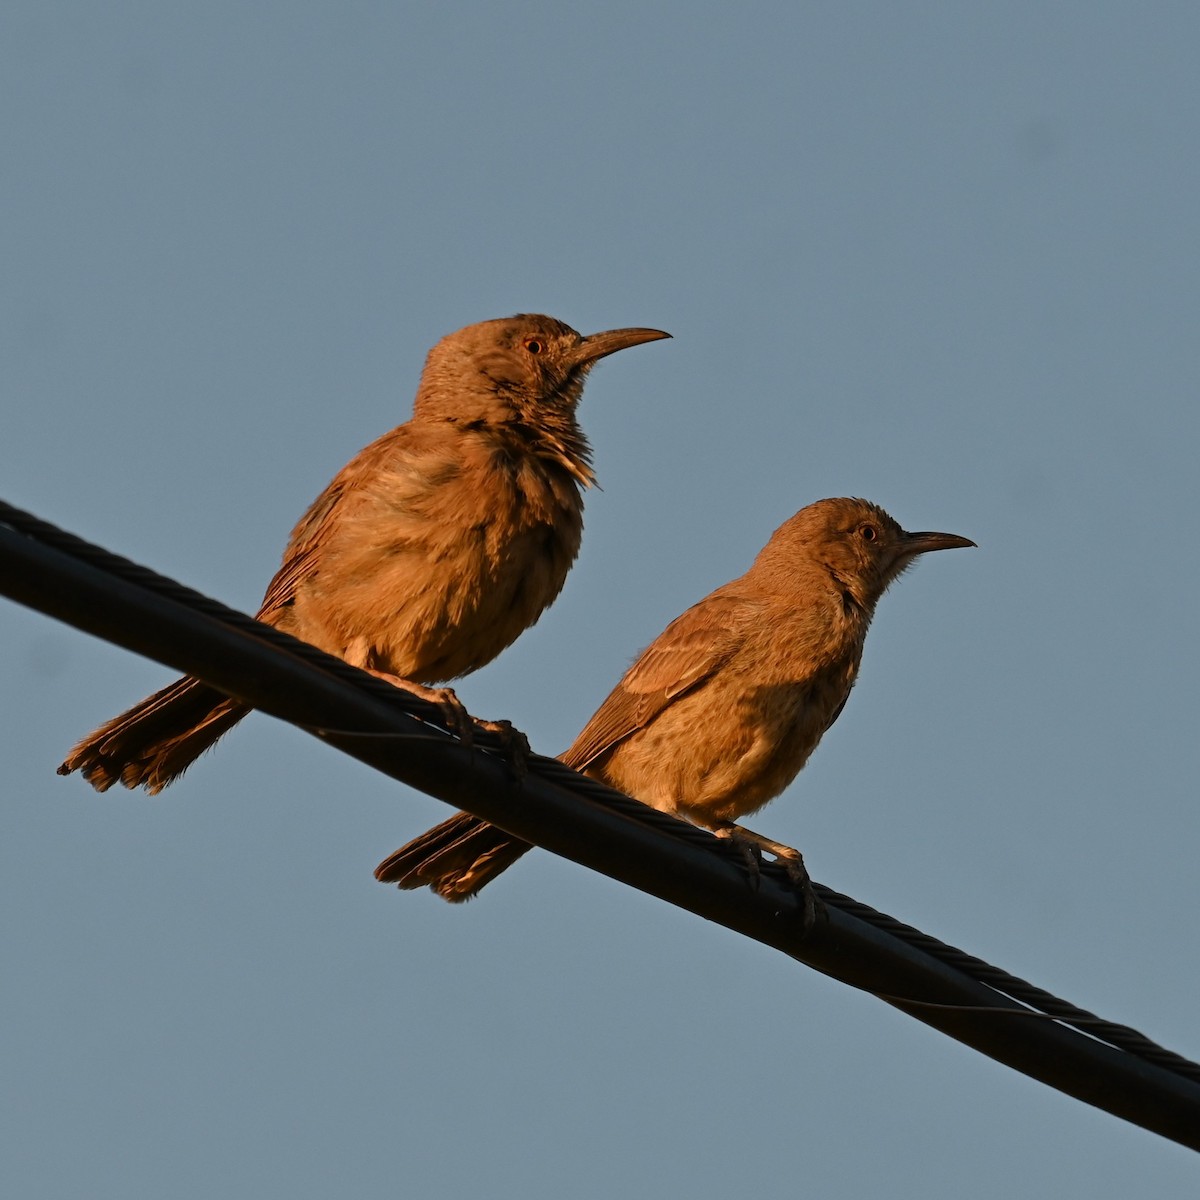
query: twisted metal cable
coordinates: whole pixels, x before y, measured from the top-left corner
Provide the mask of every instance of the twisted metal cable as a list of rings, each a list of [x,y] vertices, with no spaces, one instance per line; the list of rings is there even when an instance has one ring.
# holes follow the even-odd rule
[[[1131,1027],[1109,1021],[1058,997],[1031,983],[962,950],[949,945],[861,902],[818,884],[816,890],[823,900],[953,967],[973,979],[1029,1007],[1032,1014],[1050,1017],[1102,1042],[1189,1079],[1200,1082],[1200,1065],[1156,1043]]]
[[[175,602],[254,637],[376,697],[439,730],[433,736],[450,738],[441,707],[402,691],[337,658],[143,566],[97,546],[0,499],[0,524],[125,582]],[[1066,1025],[1097,1041],[1194,1082],[1200,1082],[1200,1065],[1166,1049],[1132,1028],[1100,1018],[1024,980],[824,885],[813,885],[823,903],[865,923],[951,967],[976,982],[1025,1007],[1024,1011],[1007,1008],[986,1009],[975,1006],[942,1006],[1003,1019],[1016,1016],[1042,1017]],[[547,757],[532,755],[527,766],[531,773],[628,818],[728,860],[742,862],[742,852],[725,839],[638,802]],[[493,753],[505,750],[504,736],[482,729],[474,744]],[[763,863],[763,872],[782,881],[787,872],[772,863]],[[920,1007],[925,1001],[876,993],[889,1001]],[[376,738],[394,735],[338,730],[339,736]]]

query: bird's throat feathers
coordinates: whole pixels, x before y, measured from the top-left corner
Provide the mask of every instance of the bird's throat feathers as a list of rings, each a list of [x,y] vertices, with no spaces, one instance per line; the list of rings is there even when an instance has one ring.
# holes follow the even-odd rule
[[[496,399],[506,402],[506,410],[501,420],[505,433],[521,441],[526,450],[558,464],[584,489],[596,484],[591,462],[591,448],[576,418],[576,412],[587,373],[587,366],[571,371],[569,377],[555,385],[553,381],[545,381],[545,392],[539,396],[531,396],[519,390],[507,394],[499,392]]]
[[[561,467],[583,489],[595,486],[595,477],[591,463],[591,449],[574,413],[583,385],[582,372],[580,378],[571,381],[558,392],[544,397],[530,397],[517,388],[489,381],[489,387],[443,395],[427,376],[414,411],[414,420],[424,423],[443,422],[510,445],[522,454],[532,453]]]
[[[591,449],[582,431],[572,418],[568,427],[556,430],[545,424],[538,428],[531,428],[527,425],[520,425],[521,433],[528,438],[528,447],[541,457],[557,463],[573,478],[580,488],[585,489],[595,486],[596,480],[591,463]]]

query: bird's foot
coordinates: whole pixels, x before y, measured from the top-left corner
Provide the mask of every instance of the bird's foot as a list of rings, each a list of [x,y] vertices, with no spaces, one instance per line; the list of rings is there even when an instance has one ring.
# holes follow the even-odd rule
[[[495,735],[499,740],[498,753],[520,780],[528,773],[528,764],[532,752],[527,736],[506,720],[495,721],[472,718],[476,729]]]
[[[713,828],[715,835],[728,839],[741,850],[753,887],[757,890],[760,881],[763,851],[769,852],[784,869],[800,899],[802,925],[806,933],[811,930],[818,917],[824,914],[825,907],[816,895],[801,852],[794,848],[765,837],[732,822],[723,822]]]
[[[440,710],[443,724],[468,748],[474,744],[476,733],[480,731],[495,735],[499,741],[498,753],[520,779],[527,775],[529,759],[532,753],[527,737],[507,720],[493,721],[472,717],[451,688],[435,688],[401,677],[371,669],[370,673],[409,693],[437,706]]]
[[[451,688],[435,688],[398,676],[366,667],[369,673],[412,695],[438,707],[442,721],[446,728],[468,747],[473,744],[475,727],[480,723],[470,716],[465,707]]]
[[[732,843],[739,852],[753,890],[757,891],[761,881],[762,847],[756,840],[745,838],[740,827],[732,822],[712,828],[715,835]]]

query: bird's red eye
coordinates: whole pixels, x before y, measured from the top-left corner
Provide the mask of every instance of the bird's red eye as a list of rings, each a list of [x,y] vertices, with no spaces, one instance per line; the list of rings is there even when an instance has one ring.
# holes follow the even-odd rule
[[[524,343],[525,347],[531,354],[536,355],[542,353],[544,346],[541,340],[534,338],[528,338]]]
[[[868,524],[860,527],[860,535],[865,542],[873,542],[878,538],[878,533],[875,527]]]

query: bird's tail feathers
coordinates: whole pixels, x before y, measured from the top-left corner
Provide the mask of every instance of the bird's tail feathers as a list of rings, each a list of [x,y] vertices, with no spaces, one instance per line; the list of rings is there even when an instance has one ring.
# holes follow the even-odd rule
[[[119,782],[130,789],[141,785],[151,794],[158,793],[246,714],[250,708],[194,678],[184,677],[109,721],[78,743],[57,770],[64,775],[77,771],[100,793]]]
[[[470,814],[459,813],[411,841],[388,857],[376,868],[375,875],[380,882],[397,884],[401,889],[411,890],[426,886],[448,901],[457,903],[467,900],[529,850],[531,845]]]

